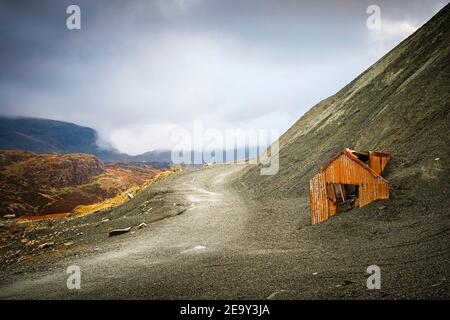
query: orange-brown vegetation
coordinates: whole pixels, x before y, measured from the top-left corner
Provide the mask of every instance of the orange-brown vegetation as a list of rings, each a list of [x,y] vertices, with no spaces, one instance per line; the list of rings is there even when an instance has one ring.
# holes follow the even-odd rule
[[[94,156],[85,154],[54,154],[38,155],[30,152],[16,151],[1,151],[0,156],[0,215],[14,214],[18,217],[27,216],[29,220],[33,216],[64,216],[71,213],[82,214],[107,207],[104,203],[109,203],[113,206],[123,202],[128,198],[127,193],[133,194],[144,185],[160,174],[160,170],[144,163],[126,163],[104,164]]]
[[[130,195],[133,197],[143,190],[149,186],[162,179],[180,170],[179,168],[175,168],[175,169],[164,171],[158,174],[153,178],[138,186],[133,187],[119,194],[112,198],[110,198],[98,203],[87,205],[81,205],[74,208],[73,213],[77,216],[82,216],[88,214],[94,213],[102,210],[106,210],[122,204],[130,199]]]

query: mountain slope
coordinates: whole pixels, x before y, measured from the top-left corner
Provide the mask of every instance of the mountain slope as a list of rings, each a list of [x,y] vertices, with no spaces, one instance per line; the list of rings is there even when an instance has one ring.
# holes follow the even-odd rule
[[[74,153],[78,152],[93,153],[99,150],[96,144],[97,138],[97,133],[92,128],[83,127],[70,123],[44,119],[22,118],[10,119],[12,118],[0,118],[0,149],[19,149],[41,153],[59,152],[64,153]]]
[[[94,204],[116,196],[130,189],[140,187],[161,172],[146,163],[119,163],[105,165],[93,155],[83,154],[39,154],[21,151],[1,151],[0,156],[0,216],[7,214],[15,214],[16,216],[33,215],[62,214],[72,212],[77,206]]]
[[[121,161],[129,161],[133,162],[140,161],[154,162],[155,167],[168,167],[171,161],[171,152],[163,150],[150,151],[138,156],[131,156],[125,153],[121,153],[113,148],[106,149],[99,147],[97,143],[98,137],[96,130],[71,123],[47,119],[27,118],[10,118],[0,117],[0,150],[21,150],[44,154],[54,152],[67,154],[72,153],[81,153],[92,154],[96,156],[104,162]]]
[[[235,187],[249,191],[251,202],[259,204],[258,219],[248,229],[254,232],[253,239],[267,244],[267,229],[277,241],[266,246],[294,247],[303,254],[288,253],[298,267],[293,274],[299,282],[291,281],[294,293],[290,297],[403,299],[407,298],[422,299],[433,298],[448,299],[450,291],[448,276],[450,269],[450,218],[449,214],[450,174],[449,134],[450,84],[450,27],[450,6],[448,5],[427,23],[339,92],[317,104],[280,138],[279,172],[272,176],[260,176],[260,167],[250,168],[235,181]],[[337,214],[328,220],[311,226],[309,195],[309,179],[336,154],[345,147],[389,152],[393,157],[382,174],[389,183],[390,198]],[[382,290],[366,290],[366,270],[371,264],[381,267]],[[311,292],[302,293],[308,280]]]
[[[418,201],[428,201],[430,206],[437,207],[436,203],[443,193],[449,194],[449,156],[448,147],[450,143],[449,133],[450,83],[450,32],[448,26],[450,8],[446,6],[434,18],[332,97],[327,98],[312,108],[280,138],[280,169],[277,175],[265,177],[259,175],[259,169],[251,169],[243,178],[251,185],[257,196],[268,196],[296,198],[304,196],[309,191],[308,181],[329,159],[345,147],[389,152],[393,158],[385,173],[393,188],[407,188],[411,198],[416,194]],[[399,194],[393,191],[394,198]]]

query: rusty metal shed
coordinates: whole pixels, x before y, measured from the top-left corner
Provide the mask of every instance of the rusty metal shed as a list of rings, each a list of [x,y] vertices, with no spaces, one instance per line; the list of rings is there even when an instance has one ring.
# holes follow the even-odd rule
[[[356,206],[362,207],[376,200],[389,198],[389,183],[380,175],[386,166],[390,158],[390,154],[379,152],[353,150],[347,149],[343,150],[330,161],[321,168],[318,174],[311,178],[310,183],[310,192],[311,222],[314,224],[326,220],[340,211],[344,211]]]

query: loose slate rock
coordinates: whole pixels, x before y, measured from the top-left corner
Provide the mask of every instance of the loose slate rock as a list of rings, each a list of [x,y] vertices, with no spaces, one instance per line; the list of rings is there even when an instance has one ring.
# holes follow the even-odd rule
[[[147,227],[147,224],[143,222],[140,224],[139,223],[138,229],[143,229],[141,228]]]
[[[113,230],[109,232],[109,237],[110,237],[126,233],[130,231],[132,227],[127,227],[129,228],[117,229]]]
[[[54,242],[49,242],[42,244],[38,247],[41,249],[49,248],[50,247],[54,246]]]

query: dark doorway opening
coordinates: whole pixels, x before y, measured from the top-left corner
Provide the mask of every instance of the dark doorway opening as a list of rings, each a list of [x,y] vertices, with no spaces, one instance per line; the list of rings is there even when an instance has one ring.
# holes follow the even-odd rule
[[[333,184],[336,197],[337,211],[338,212],[348,211],[353,207],[358,205],[359,191],[359,186],[351,184]]]

